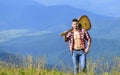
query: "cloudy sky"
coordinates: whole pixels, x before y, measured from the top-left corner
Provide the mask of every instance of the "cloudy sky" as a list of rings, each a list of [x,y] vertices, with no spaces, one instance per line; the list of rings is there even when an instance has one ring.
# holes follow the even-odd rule
[[[67,5],[82,9],[92,12],[103,15],[112,16],[116,17],[120,17],[120,0],[33,0],[43,5],[49,6],[58,5]]]

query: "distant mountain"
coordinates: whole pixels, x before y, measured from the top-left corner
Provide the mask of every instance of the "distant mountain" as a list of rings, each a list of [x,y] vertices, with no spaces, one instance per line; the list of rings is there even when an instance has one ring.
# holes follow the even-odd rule
[[[105,38],[111,36],[113,37],[111,38],[119,38],[120,36],[116,34],[112,33],[117,28],[120,28],[119,23],[119,18],[105,16],[99,15],[83,10],[76,8],[75,8],[68,6],[62,5],[64,6],[44,6],[36,3],[30,0],[22,0],[14,1],[16,0],[13,0],[9,1],[1,1],[0,8],[1,9],[0,16],[0,30],[13,29],[23,29],[40,30],[48,30],[56,32],[60,32],[64,30],[69,29],[71,26],[71,19],[73,18],[77,18],[82,15],[87,15],[89,17],[92,24],[92,28],[90,32],[93,37],[101,38]],[[116,30],[119,31],[118,29]],[[114,24],[115,22],[115,26]]]
[[[0,45],[0,50],[2,50],[7,51],[7,52],[16,54],[21,55],[29,54],[35,56],[45,56],[50,64],[52,64],[61,60],[64,60],[66,63],[71,61],[71,55],[69,51],[68,44],[63,41],[62,37],[59,37],[58,34],[54,33],[55,34],[51,34],[42,36],[38,36],[24,37],[14,39],[1,44]],[[93,39],[92,44],[92,48],[91,46],[90,52],[88,56],[89,58],[89,56],[93,58],[95,61],[98,57],[99,58],[103,56],[108,57],[119,56],[119,52],[120,46],[119,42],[120,42],[119,40],[115,40],[99,39]],[[68,61],[65,61],[66,60]]]
[[[1,63],[5,63],[3,64],[7,63],[12,64],[17,64],[15,65],[20,64],[21,60],[21,57],[16,55],[12,53],[7,52],[4,50],[5,51],[0,50],[0,59]]]

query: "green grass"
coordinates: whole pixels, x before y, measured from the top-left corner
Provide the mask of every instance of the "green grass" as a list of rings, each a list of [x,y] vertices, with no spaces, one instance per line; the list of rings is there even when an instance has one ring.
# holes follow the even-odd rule
[[[57,68],[48,69],[44,66],[47,64],[46,59],[45,57],[39,57],[35,59],[34,60],[32,56],[26,56],[22,58],[22,63],[19,64],[19,66],[11,63],[6,63],[1,61],[0,64],[0,75],[73,75],[71,68],[68,72],[68,70],[66,70],[65,65],[61,66],[63,67],[62,70],[57,70]],[[83,73],[81,72],[77,75],[120,75],[120,57],[114,57],[113,60],[113,64],[116,64],[112,66],[111,69],[110,68],[108,62],[107,62],[103,64],[101,64],[102,58],[100,61],[96,61],[94,64],[92,61],[92,59],[90,59],[88,60],[87,69],[87,73]],[[94,73],[95,69],[96,69],[99,68],[98,70],[102,71],[98,74],[96,74]],[[109,71],[105,71],[107,70],[109,69],[111,70]]]

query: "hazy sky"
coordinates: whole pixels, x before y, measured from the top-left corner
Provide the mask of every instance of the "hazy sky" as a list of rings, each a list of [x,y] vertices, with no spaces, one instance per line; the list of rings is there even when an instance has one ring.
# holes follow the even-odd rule
[[[33,0],[39,3],[47,6],[58,5],[69,5],[74,7],[83,9],[88,11],[93,12],[98,14],[111,16],[120,17],[120,0]]]

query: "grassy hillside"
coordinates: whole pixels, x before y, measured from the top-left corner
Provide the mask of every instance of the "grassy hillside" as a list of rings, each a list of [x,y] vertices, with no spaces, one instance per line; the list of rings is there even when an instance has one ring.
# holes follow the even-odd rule
[[[62,63],[60,64],[62,67],[60,71],[54,64],[54,67],[50,69],[49,69],[46,67],[47,63],[45,58],[43,57],[38,57],[35,59],[34,60],[32,56],[24,56],[22,59],[22,63],[19,65],[12,64],[8,63],[0,62],[0,75],[73,75],[73,72],[71,68],[66,68],[66,64]],[[93,60],[91,59],[89,59],[87,67],[87,73],[78,72],[80,73],[77,75],[82,75],[80,74],[85,75],[120,75],[120,69],[119,71],[120,65],[120,57],[116,57],[113,59],[111,60],[114,60],[114,64],[113,62],[111,68],[108,62],[107,62],[103,64],[101,64],[101,61],[104,61],[101,59],[98,61],[94,63],[90,62]]]

